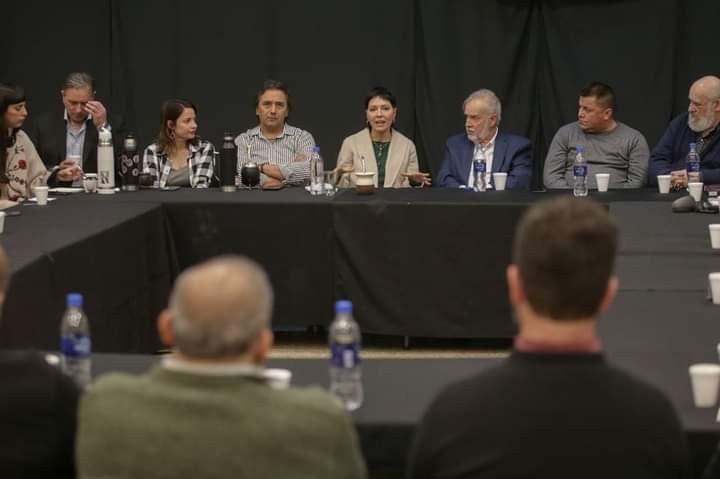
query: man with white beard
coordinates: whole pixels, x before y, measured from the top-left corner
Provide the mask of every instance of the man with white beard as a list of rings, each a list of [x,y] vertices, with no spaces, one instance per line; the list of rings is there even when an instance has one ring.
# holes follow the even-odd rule
[[[720,183],[720,135],[718,126],[720,122],[720,78],[713,76],[705,76],[694,82],[690,89],[688,111],[674,118],[650,155],[651,183],[656,182],[656,175],[671,174],[671,185],[675,190],[687,187],[688,180],[686,168],[686,160],[690,143],[695,143],[700,159],[700,168],[703,181],[706,185]]]

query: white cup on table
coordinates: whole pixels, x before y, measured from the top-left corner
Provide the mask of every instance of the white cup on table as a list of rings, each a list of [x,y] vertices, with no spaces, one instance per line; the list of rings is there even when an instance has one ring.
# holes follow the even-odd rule
[[[671,179],[671,175],[657,175],[658,189],[660,194],[668,194],[670,191]]]
[[[688,188],[689,194],[693,197],[696,202],[700,202],[702,197],[703,187],[703,182],[688,182]]]
[[[6,216],[6,213],[2,211],[0,211],[0,233],[1,235],[4,231],[4,224]]]
[[[607,192],[609,187],[610,173],[596,173],[596,178],[597,188],[599,192]]]
[[[720,249],[720,224],[709,224],[708,226],[710,237],[711,244],[711,248],[716,249]]]
[[[274,389],[285,389],[289,388],[291,382],[292,374],[290,370],[278,368],[266,368],[263,372],[263,376],[269,386]]]
[[[720,386],[720,365],[709,363],[692,364],[689,368],[694,403],[697,408],[714,407],[717,401],[718,389]]]
[[[48,196],[48,192],[49,188],[46,186],[36,186],[32,188],[35,195],[36,201],[38,205],[43,206],[47,204]]]
[[[507,178],[507,172],[496,172],[492,173],[493,181],[496,191],[501,191],[505,190],[506,186]]]

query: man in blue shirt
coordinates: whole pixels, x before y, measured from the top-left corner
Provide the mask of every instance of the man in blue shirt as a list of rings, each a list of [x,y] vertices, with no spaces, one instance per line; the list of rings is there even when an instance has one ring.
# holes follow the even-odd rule
[[[657,175],[670,174],[672,188],[679,189],[687,187],[686,159],[690,143],[696,143],[700,161],[701,173],[705,184],[720,184],[720,135],[717,128],[720,123],[720,78],[713,76],[705,76],[694,82],[690,88],[688,111],[674,118],[658,143],[653,150],[650,157],[650,182],[655,184]]]

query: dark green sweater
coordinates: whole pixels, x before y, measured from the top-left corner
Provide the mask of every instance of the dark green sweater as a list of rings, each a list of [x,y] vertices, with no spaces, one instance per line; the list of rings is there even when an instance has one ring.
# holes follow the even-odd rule
[[[77,456],[80,478],[130,478],[363,478],[366,474],[352,420],[327,393],[317,388],[276,390],[255,379],[237,376],[205,376],[171,371],[158,367],[141,377],[112,373],[100,379],[83,398],[79,416]]]

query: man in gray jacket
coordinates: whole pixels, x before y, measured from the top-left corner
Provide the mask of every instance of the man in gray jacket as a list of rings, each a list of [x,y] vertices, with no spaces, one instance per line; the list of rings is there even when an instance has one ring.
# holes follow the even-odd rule
[[[584,147],[583,155],[588,164],[588,184],[590,188],[596,188],[596,173],[610,173],[610,188],[639,188],[645,185],[648,166],[649,150],[645,137],[638,131],[614,119],[615,105],[615,94],[610,86],[594,81],[581,90],[578,111],[578,121],[562,126],[554,136],[545,161],[543,178],[545,187],[549,189],[573,188],[573,165],[578,144]]]

